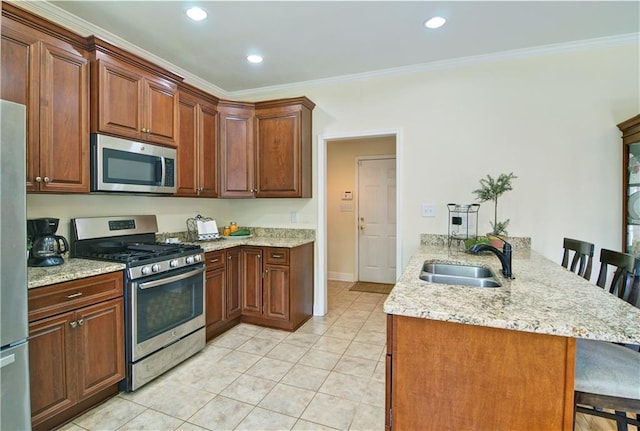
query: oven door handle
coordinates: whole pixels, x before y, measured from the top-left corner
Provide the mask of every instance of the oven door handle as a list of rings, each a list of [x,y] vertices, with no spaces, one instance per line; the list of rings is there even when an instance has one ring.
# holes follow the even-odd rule
[[[205,268],[200,268],[186,273],[154,281],[139,283],[138,286],[139,289],[144,289],[151,288],[166,284],[173,282],[182,280],[191,277],[200,273],[205,273]]]

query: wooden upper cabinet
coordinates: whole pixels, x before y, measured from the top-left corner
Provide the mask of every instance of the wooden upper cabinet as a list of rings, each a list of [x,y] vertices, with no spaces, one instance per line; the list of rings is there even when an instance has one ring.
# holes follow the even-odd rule
[[[220,114],[220,132],[219,136],[220,154],[220,197],[233,198],[255,197],[254,169],[254,150],[253,121],[254,109],[253,104],[224,101],[220,101],[218,107]]]
[[[308,198],[312,196],[312,166],[311,113],[315,105],[306,97],[279,100],[256,103],[255,118],[255,157],[256,197]]]
[[[83,39],[43,19],[37,19],[17,7],[2,3],[1,79],[0,98],[26,105],[27,116],[27,173],[26,184],[28,192],[89,193],[89,70],[88,53]]]
[[[142,76],[124,67],[99,60],[96,65],[98,76],[98,92],[97,99],[99,103],[96,116],[92,121],[96,123],[96,132],[100,131],[137,138],[142,136],[143,121],[142,114],[143,82]]]
[[[93,36],[89,38],[91,58],[94,65],[92,69],[91,108],[92,112],[91,132],[108,134],[175,147],[178,136],[178,104],[177,85],[182,78]]]
[[[179,91],[179,128],[178,151],[178,187],[176,195],[185,196],[218,197],[218,136],[217,132],[218,124],[217,99],[207,95],[192,87],[181,84]]]

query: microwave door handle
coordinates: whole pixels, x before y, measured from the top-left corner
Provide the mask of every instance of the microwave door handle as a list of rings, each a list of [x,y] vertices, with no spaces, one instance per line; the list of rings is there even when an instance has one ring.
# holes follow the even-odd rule
[[[161,156],[156,162],[156,178],[159,178],[159,185],[162,186],[165,184],[165,169],[163,169],[165,165],[165,158]]]

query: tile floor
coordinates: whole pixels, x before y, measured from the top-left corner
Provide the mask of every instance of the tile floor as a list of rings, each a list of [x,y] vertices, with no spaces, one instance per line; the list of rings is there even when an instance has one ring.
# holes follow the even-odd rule
[[[381,307],[387,295],[348,291],[349,282],[330,281],[328,285],[328,314],[322,317],[314,317],[293,333],[244,324],[240,324],[207,344],[204,350],[137,391],[130,393],[121,393],[63,427],[63,431],[102,430],[175,430],[184,431],[207,430],[351,430],[375,431],[384,429],[384,413],[386,318]]]
[[[201,352],[134,393],[121,393],[63,427],[63,431],[149,430],[153,431],[254,430],[354,430],[371,431],[384,430],[384,367],[386,319],[381,307],[387,295],[348,291],[349,282],[328,281],[328,314],[322,317],[314,317],[293,333],[244,324],[239,325],[212,341]],[[576,429],[582,431],[615,431],[615,423],[598,417],[577,414]]]

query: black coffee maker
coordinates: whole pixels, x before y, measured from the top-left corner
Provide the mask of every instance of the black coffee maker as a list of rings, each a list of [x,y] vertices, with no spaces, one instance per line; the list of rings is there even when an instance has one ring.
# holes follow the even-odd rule
[[[28,266],[37,267],[61,265],[64,261],[61,255],[69,250],[69,245],[67,241],[63,236],[54,235],[58,227],[59,219],[55,218],[39,218],[37,219],[31,219],[27,220],[27,233],[32,245],[29,253]]]

